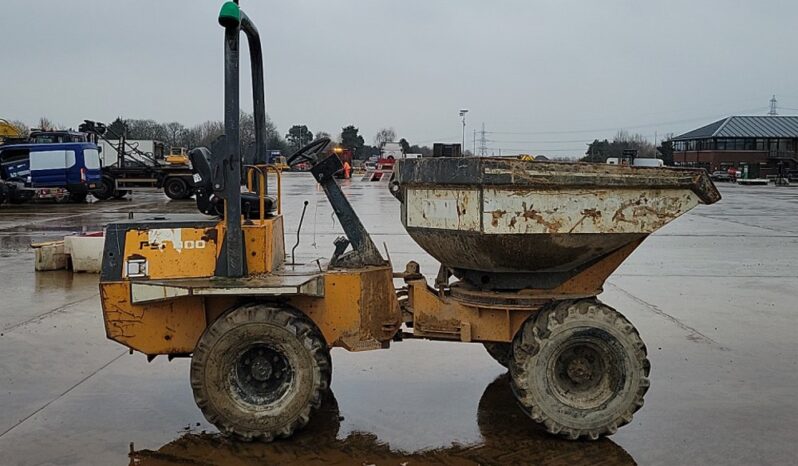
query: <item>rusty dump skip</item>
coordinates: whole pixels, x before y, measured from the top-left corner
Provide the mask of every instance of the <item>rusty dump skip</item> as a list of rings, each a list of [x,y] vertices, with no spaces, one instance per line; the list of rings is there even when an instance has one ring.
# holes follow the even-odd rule
[[[622,247],[642,241],[645,237],[699,204],[712,204],[721,198],[704,169],[650,168],[578,163],[554,163],[495,158],[424,158],[397,160],[391,190],[402,203],[402,221],[409,234],[418,244],[460,278],[483,289],[517,290],[527,288],[552,289]]]

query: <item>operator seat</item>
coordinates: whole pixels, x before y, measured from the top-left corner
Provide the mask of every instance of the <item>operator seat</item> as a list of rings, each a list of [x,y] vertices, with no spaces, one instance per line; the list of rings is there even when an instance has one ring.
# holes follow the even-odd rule
[[[194,175],[195,194],[198,209],[204,214],[222,217],[224,214],[224,200],[214,193],[210,160],[211,154],[210,150],[204,147],[198,147],[188,152]],[[257,219],[260,215],[260,203],[258,194],[250,192],[241,192],[241,213],[247,219]],[[266,195],[264,203],[267,216],[273,215],[275,207],[275,200]]]

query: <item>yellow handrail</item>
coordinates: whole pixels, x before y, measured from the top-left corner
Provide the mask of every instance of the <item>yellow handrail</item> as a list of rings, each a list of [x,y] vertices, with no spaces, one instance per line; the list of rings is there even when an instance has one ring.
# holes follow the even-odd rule
[[[277,213],[282,214],[281,203],[281,173],[279,169],[273,165],[244,165],[247,172],[247,187],[248,191],[253,192],[253,175],[256,170],[259,176],[258,192],[260,212],[260,221],[265,220],[265,199],[267,195],[267,175],[269,170],[273,170],[277,177]]]
[[[253,174],[256,170],[258,173],[258,181],[259,215],[259,219],[262,223],[265,219],[265,208],[266,186],[266,178],[264,172],[260,167],[252,165],[248,165],[244,167],[247,169],[247,187],[248,191],[253,192]]]
[[[277,213],[281,215],[281,171],[283,171],[274,165],[266,165],[265,167],[267,171],[271,170],[275,173],[277,180]]]

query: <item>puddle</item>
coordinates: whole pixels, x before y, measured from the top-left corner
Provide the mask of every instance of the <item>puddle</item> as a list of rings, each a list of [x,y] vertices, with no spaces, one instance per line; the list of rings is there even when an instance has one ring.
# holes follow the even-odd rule
[[[334,393],[328,392],[323,405],[306,427],[291,438],[270,443],[233,441],[219,434],[189,433],[155,450],[130,448],[129,465],[150,466],[183,465],[233,465],[238,466],[272,464],[289,465],[424,465],[428,464],[461,465],[522,464],[567,465],[632,465],[636,462],[625,450],[606,437],[596,442],[563,440],[546,433],[525,416],[517,407],[509,385],[509,376],[504,373],[487,386],[480,399],[476,416],[481,440],[470,444],[453,444],[449,447],[409,452],[392,448],[390,444],[379,440],[376,433],[357,431],[341,434],[342,419]]]

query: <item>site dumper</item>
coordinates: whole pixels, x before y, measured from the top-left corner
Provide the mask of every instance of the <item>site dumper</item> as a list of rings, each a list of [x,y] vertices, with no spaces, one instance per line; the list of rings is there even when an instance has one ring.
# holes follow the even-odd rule
[[[210,148],[190,151],[199,215],[194,217],[138,219],[107,225],[100,290],[107,337],[148,356],[191,357],[190,379],[195,399],[206,418],[223,432],[244,439],[286,437],[306,424],[329,386],[331,375],[330,347],[359,351],[388,348],[391,342],[409,337],[484,344],[497,361],[509,367],[515,395],[529,416],[553,433],[594,439],[615,432],[640,407],[649,384],[646,349],[636,330],[620,313],[596,300],[605,279],[649,234],[700,203],[714,203],[720,197],[703,170],[650,169],[473,158],[398,160],[391,191],[402,203],[402,221],[411,237],[442,264],[432,288],[413,261],[399,273],[382,256],[334,179],[343,164],[335,155],[321,158],[330,139],[317,139],[287,158],[288,165],[311,164],[311,173],[324,191],[345,233],[334,242],[329,261],[304,264],[286,259],[279,169],[269,166],[241,166],[238,120],[239,96],[238,56],[240,31],[247,35],[251,60],[258,160],[265,160],[265,120],[260,39],[254,24],[233,1],[223,5],[218,22],[225,28],[225,136]],[[276,182],[266,183],[269,172],[276,172]],[[394,279],[404,279],[398,290]]]
[[[405,275],[407,286],[401,301],[405,322],[413,327],[415,337],[446,340],[483,342],[490,355],[510,370],[513,392],[528,415],[551,431],[575,439],[583,436],[595,439],[629,422],[634,412],[642,406],[650,369],[645,346],[635,328],[623,315],[596,299],[606,279],[650,234],[697,205],[718,202],[720,195],[703,169],[644,168],[580,163],[550,163],[498,158],[429,158],[398,160],[390,191],[402,202],[401,217],[407,232],[422,248],[442,264],[433,290],[419,272],[417,264],[411,262]]]

